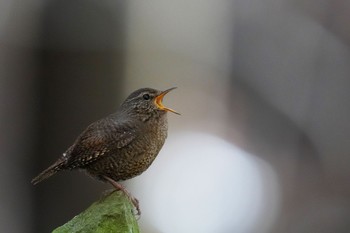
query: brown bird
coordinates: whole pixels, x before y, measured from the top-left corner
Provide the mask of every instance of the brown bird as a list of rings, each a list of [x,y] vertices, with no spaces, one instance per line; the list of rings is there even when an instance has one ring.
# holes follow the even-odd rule
[[[82,169],[92,176],[102,181],[111,183],[116,189],[125,193],[140,214],[138,200],[131,195],[122,185],[116,182],[124,180],[130,179],[143,173],[152,163],[158,154],[164,143],[167,136],[167,111],[180,114],[169,108],[165,107],[162,103],[163,98],[167,93],[176,88],[171,88],[165,91],[160,91],[149,88],[143,88],[132,92],[122,104],[116,113],[110,115],[89,125],[78,137],[72,146],[53,164],[32,180],[32,184],[36,184],[50,177],[61,170],[67,170]]]

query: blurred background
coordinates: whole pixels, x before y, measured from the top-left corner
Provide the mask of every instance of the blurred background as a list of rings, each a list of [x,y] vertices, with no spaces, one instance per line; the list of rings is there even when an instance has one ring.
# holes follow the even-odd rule
[[[169,137],[159,156],[147,172],[125,184],[140,201],[143,214],[139,222],[143,233],[270,233],[350,232],[350,155],[350,77],[350,2],[341,0],[238,0],[230,1],[190,0],[171,1],[67,0],[1,0],[0,5],[0,183],[0,232],[48,232],[72,218],[100,197],[102,192],[112,187],[93,180],[81,172],[63,172],[35,187],[29,181],[61,155],[88,124],[114,111],[132,90],[145,86],[163,89],[178,86],[177,90],[166,96],[165,104],[181,112],[182,116],[169,114]]]

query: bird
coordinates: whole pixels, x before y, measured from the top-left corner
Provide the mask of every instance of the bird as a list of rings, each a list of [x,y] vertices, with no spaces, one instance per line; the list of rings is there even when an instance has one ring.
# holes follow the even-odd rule
[[[167,111],[180,115],[179,113],[172,109],[164,106],[162,101],[164,96],[177,87],[173,87],[164,91],[160,91],[152,88],[142,88],[135,91],[129,95],[115,112],[91,124],[78,136],[73,144],[50,166],[30,181],[35,185],[42,181],[47,179],[58,172],[65,170],[83,170],[89,175],[98,180],[109,183],[117,190],[121,190],[129,199],[137,210],[137,214],[140,215],[139,201],[122,185],[118,182],[133,178],[139,175],[149,168],[157,156],[163,145],[167,137],[168,126],[167,119]]]

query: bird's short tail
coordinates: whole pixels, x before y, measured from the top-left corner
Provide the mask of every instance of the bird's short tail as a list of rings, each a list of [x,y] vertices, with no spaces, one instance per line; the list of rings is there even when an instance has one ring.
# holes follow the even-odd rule
[[[64,161],[63,159],[59,159],[53,164],[42,172],[31,181],[32,184],[35,185],[44,180],[50,177],[62,169],[64,165]]]

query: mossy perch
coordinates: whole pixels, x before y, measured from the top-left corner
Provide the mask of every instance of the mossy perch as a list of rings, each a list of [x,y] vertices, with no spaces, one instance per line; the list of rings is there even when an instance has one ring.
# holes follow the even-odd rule
[[[52,233],[122,233],[139,233],[139,229],[136,218],[133,213],[133,206],[127,198],[122,192],[118,192],[114,191],[93,204],[87,209],[72,219],[70,221],[54,230]]]

